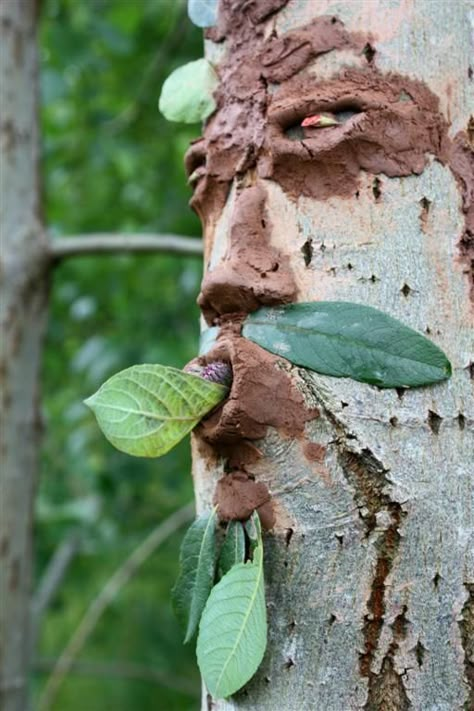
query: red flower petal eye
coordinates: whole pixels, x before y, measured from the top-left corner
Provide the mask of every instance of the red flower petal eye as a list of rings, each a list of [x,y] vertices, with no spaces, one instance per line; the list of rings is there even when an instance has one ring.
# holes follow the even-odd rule
[[[301,127],[313,127],[320,128],[329,126],[338,125],[339,123],[333,115],[329,114],[317,114],[305,118],[301,123]]]

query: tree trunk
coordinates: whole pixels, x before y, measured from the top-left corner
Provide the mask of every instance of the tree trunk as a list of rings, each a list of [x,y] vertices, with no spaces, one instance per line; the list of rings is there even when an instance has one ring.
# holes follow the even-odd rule
[[[2,276],[1,319],[2,337],[0,363],[2,406],[0,494],[1,502],[0,531],[0,614],[1,644],[0,707],[5,711],[22,711],[26,708],[30,621],[29,610],[32,564],[33,499],[35,491],[39,438],[41,427],[38,409],[40,354],[45,324],[47,301],[47,247],[41,223],[38,169],[39,148],[38,131],[38,62],[36,36],[36,0],[4,0],[1,5],[1,57],[0,88],[1,92],[2,188],[1,228],[2,236],[1,271]]]
[[[210,508],[217,479],[243,470],[268,486],[277,522],[263,538],[269,626],[268,647],[259,671],[244,690],[225,702],[204,696],[202,709],[273,711],[379,709],[447,711],[474,709],[474,567],[472,463],[474,459],[472,377],[472,241],[473,237],[472,102],[468,3],[439,0],[255,0],[245,3],[221,0],[218,26],[207,31],[206,54],[219,71],[218,109],[186,156],[189,171],[200,169],[192,204],[203,220],[207,269],[199,301],[208,324],[221,326],[217,343],[205,357],[230,359],[235,377],[228,403],[199,429],[193,439],[195,489],[200,510]],[[381,309],[423,333],[445,350],[453,365],[453,377],[441,385],[411,390],[384,390],[349,380],[328,377],[291,367],[238,337],[241,315],[260,306],[291,301],[335,300],[357,302]],[[334,114],[341,125],[302,130],[301,119],[324,111]]]

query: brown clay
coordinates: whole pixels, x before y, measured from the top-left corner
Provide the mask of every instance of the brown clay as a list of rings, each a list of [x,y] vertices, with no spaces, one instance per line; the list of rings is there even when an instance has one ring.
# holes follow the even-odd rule
[[[255,509],[259,515],[262,526],[266,529],[271,529],[274,524],[274,516],[270,494],[265,484],[254,481],[246,472],[237,471],[223,476],[217,483],[213,503],[218,506],[217,513],[220,521],[239,520],[245,520],[249,518]]]
[[[236,200],[230,230],[228,253],[220,265],[205,276],[201,288],[198,303],[208,323],[213,324],[219,316],[241,312],[245,314],[255,310],[261,305],[270,305],[290,302],[296,298],[296,288],[287,257],[278,253],[269,243],[271,225],[266,210],[266,191],[261,183],[242,189]]]
[[[196,432],[208,441],[218,446],[225,445],[236,445],[240,448],[242,440],[258,440],[265,436],[267,427],[275,427],[285,436],[291,437],[300,434],[304,429],[305,423],[320,415],[317,409],[307,409],[302,395],[285,369],[285,362],[244,338],[234,336],[227,339],[220,338],[208,355],[198,360],[203,364],[218,358],[231,363],[233,372],[233,384],[228,397],[223,406],[201,422]]]

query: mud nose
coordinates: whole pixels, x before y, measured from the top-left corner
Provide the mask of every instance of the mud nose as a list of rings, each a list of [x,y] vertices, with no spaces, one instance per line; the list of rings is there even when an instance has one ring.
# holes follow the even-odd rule
[[[230,223],[227,253],[212,271],[208,272],[203,281],[198,301],[204,316],[209,324],[214,324],[219,316],[231,313],[248,313],[257,309],[261,305],[269,305],[292,302],[296,297],[296,286],[290,266],[288,256],[283,254],[270,244],[272,226],[267,213],[266,205],[267,193],[261,180],[255,184],[242,188],[236,198]]]
[[[246,275],[243,270],[239,273],[230,259],[218,266],[204,278],[197,302],[207,322],[212,326],[220,316],[231,313],[249,313],[257,309],[260,304],[252,286],[246,280]]]

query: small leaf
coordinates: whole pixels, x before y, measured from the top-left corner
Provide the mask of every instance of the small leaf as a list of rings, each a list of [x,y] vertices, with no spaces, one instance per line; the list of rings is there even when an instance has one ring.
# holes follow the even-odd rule
[[[209,691],[214,698],[224,698],[233,694],[249,681],[259,667],[265,651],[267,639],[267,629],[263,571],[263,547],[261,541],[254,551],[253,561],[234,565],[212,590],[207,602],[201,619],[197,644],[197,659],[202,676]]]
[[[188,123],[197,123],[209,117],[215,110],[216,104],[213,94],[218,84],[218,78],[212,66],[207,60],[202,58],[177,68],[164,82],[159,101],[159,109],[167,120]]]
[[[193,636],[198,626],[201,615],[212,588],[215,576],[216,554],[216,508],[210,513],[199,517],[189,528],[184,538],[180,552],[180,573],[172,593],[173,607],[176,615],[185,633],[184,643],[188,642]]]
[[[345,302],[317,302],[294,304],[277,308],[263,308],[247,317],[243,330],[244,336],[269,351],[282,356],[291,362],[311,369],[317,372],[337,377],[346,377],[383,387],[414,387],[443,381],[451,375],[451,366],[445,355],[438,347],[423,336],[390,316],[371,307]]]
[[[203,28],[213,27],[217,22],[217,18],[218,0],[188,0],[188,15],[191,21],[197,26]]]
[[[222,577],[225,574],[235,565],[239,563],[243,563],[245,559],[245,536],[244,529],[240,521],[230,521],[227,528],[224,541],[219,558],[219,572]]]
[[[261,526],[260,519],[257,512],[255,510],[251,517],[246,521],[244,525],[245,531],[250,541],[251,550],[253,550],[258,543],[261,539]]]
[[[99,425],[107,439],[118,449],[134,456],[158,457],[171,449],[214,407],[226,396],[227,388],[173,368],[157,365],[139,365],[127,369],[113,376],[92,396],[85,401],[95,414]]]

